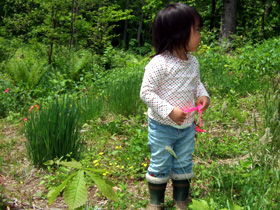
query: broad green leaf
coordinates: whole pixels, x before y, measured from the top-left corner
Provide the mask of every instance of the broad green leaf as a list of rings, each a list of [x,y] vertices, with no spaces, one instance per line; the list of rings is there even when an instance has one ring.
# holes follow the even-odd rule
[[[192,203],[189,207],[190,208],[193,210],[210,210],[208,203],[204,200],[198,201],[199,200],[194,200],[193,198]]]
[[[73,177],[72,181],[66,186],[64,194],[64,199],[66,203],[70,209],[74,209],[79,207],[85,204],[88,199],[88,192],[86,187],[86,183],[84,179],[84,172],[83,170],[79,170],[77,173],[77,175]]]
[[[114,200],[112,201],[117,201],[118,199],[117,195],[116,194],[112,189],[113,183],[108,180],[104,179],[97,175],[87,171],[86,172],[95,183],[97,186],[99,190],[103,195],[109,199]]]
[[[230,210],[242,210],[243,208],[239,206],[234,204],[235,203],[231,203],[229,204]]]
[[[65,187],[67,185],[68,181],[72,179],[72,177],[76,175],[77,173],[76,171],[76,173],[69,175],[66,180],[63,181],[62,184],[61,183],[58,187],[51,189],[47,195],[47,196],[49,199],[49,205],[51,205],[51,204],[61,192]]]
[[[97,173],[103,173],[107,171],[107,170],[98,169],[88,168],[84,168],[84,170],[91,171]]]
[[[61,162],[60,161],[59,165],[63,165],[70,168],[82,169],[82,164],[79,162],[74,161],[70,162],[63,162],[65,161]]]

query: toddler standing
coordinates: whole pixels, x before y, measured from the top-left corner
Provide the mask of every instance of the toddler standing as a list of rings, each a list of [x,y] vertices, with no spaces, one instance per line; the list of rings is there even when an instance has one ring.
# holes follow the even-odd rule
[[[173,197],[177,209],[186,209],[190,183],[190,181],[194,176],[192,169],[192,154],[194,150],[195,127],[194,122],[194,113],[186,113],[182,110],[192,108],[199,104],[203,105],[201,110],[206,110],[210,103],[209,96],[205,88],[200,80],[199,65],[197,59],[189,53],[196,51],[199,45],[200,39],[200,30],[203,25],[201,16],[191,7],[185,4],[179,3],[175,3],[158,12],[153,23],[153,43],[155,51],[155,55],[146,67],[141,89],[140,97],[148,105],[148,127],[149,131],[148,140],[148,144],[151,154],[151,159],[146,178],[147,179],[150,193],[150,202],[147,208],[148,210],[157,209],[163,209],[164,196],[166,185],[169,179],[172,179],[173,187]],[[169,145],[175,152],[177,159],[164,149]]]

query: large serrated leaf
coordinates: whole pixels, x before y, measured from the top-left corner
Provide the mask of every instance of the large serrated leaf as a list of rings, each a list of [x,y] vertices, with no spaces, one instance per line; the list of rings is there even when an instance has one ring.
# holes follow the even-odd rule
[[[210,208],[207,202],[203,200],[199,201],[194,199],[192,199],[192,204],[188,207],[191,208],[193,210],[210,210]]]
[[[61,192],[65,187],[67,185],[68,181],[72,179],[72,177],[76,175],[77,173],[76,171],[76,173],[69,175],[66,180],[63,181],[62,184],[61,184],[57,187],[53,189],[51,189],[47,195],[47,197],[49,198],[48,202],[49,200],[49,205],[51,205],[51,204]]]
[[[103,173],[109,171],[107,170],[100,169],[86,168],[82,168],[86,171],[91,171],[97,173]]]
[[[64,194],[64,199],[66,203],[70,209],[74,209],[79,207],[83,205],[87,202],[88,198],[88,193],[86,187],[86,183],[84,179],[84,172],[83,170],[79,170],[77,173],[77,175],[73,177],[72,181],[66,186]]]
[[[114,200],[112,201],[117,201],[118,199],[118,198],[115,192],[113,191],[112,187],[113,185],[111,184],[113,183],[108,180],[104,179],[99,176],[88,171],[86,171],[86,172],[95,183],[97,186],[99,190],[103,195],[109,199]]]
[[[71,168],[82,169],[82,164],[79,162],[74,161],[70,162],[66,162],[62,161],[64,162],[59,162],[59,165],[61,165]]]

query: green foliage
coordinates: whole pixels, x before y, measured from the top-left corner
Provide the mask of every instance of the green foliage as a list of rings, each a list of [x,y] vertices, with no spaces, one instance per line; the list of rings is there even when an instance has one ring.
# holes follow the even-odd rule
[[[280,63],[278,58],[280,55],[280,51],[278,45],[279,38],[265,41],[261,44],[251,45],[247,45],[237,50],[234,56],[222,53],[221,48],[216,48],[206,49],[204,54],[198,57],[200,63],[202,80],[210,90],[210,92],[214,91],[218,91],[218,93],[223,95],[227,94],[236,93],[240,94],[244,97],[248,93],[252,94],[265,87],[266,81],[262,78],[273,75],[276,70],[280,68]]]
[[[92,95],[85,95],[87,96],[83,96],[79,101],[79,106],[81,110],[81,118],[83,122],[86,122],[88,120],[95,120],[100,117],[101,117],[104,109],[104,103],[103,98],[97,98],[96,96]]]
[[[79,207],[83,205],[88,198],[88,195],[86,187],[86,183],[84,179],[84,172],[83,170],[79,170],[75,176],[72,179],[71,183],[68,184],[65,189],[64,195],[64,199],[66,203],[70,208],[70,209],[74,209]]]
[[[42,166],[45,161],[68,155],[78,160],[84,147],[82,139],[80,135],[81,124],[80,119],[80,110],[77,106],[76,102],[68,96],[55,99],[45,107],[40,106],[40,111],[33,110],[32,109],[24,127],[24,132],[28,140],[26,145],[28,156],[35,166]]]
[[[10,116],[12,119],[12,113],[21,113],[24,109],[24,108],[30,104],[31,99],[30,94],[23,89],[18,87],[14,85],[10,77],[5,74],[3,76],[0,72],[0,118],[4,118]],[[18,121],[19,119],[20,118],[15,119]]]
[[[263,140],[263,141],[267,141],[270,137],[271,134],[271,141],[272,139],[271,146],[272,154],[278,156],[278,152],[280,148],[280,75],[279,73],[269,78],[269,83],[268,88],[265,95],[265,107],[264,111],[265,119],[265,125],[268,129],[264,135]]]
[[[49,192],[47,196],[49,199],[49,205],[55,200],[60,193],[64,190],[63,197],[66,203],[70,209],[76,209],[82,206],[86,203],[88,199],[87,182],[93,181],[97,186],[101,193],[106,197],[115,201],[118,200],[117,196],[112,189],[113,183],[106,179],[100,176],[100,173],[104,172],[104,171],[91,168],[85,167],[79,162],[74,161],[70,162],[64,162],[56,161],[55,163],[58,165],[67,167],[72,168],[66,175],[67,177],[59,186],[52,188]],[[50,161],[46,164],[51,165],[55,162]],[[89,179],[84,178],[86,174]]]
[[[192,203],[189,207],[190,209],[195,210],[227,210],[227,208],[218,208],[217,204],[216,204],[212,198],[211,197],[209,201],[203,200],[197,200],[193,199],[192,202]],[[231,202],[230,204],[228,201],[228,209],[231,210],[242,210],[243,208]]]
[[[129,70],[127,69],[120,69],[122,70],[117,72],[119,73],[118,79],[111,77],[110,80],[107,85],[106,95],[108,106],[110,111],[116,114],[122,114],[123,116],[127,116],[136,114],[139,106],[141,102],[139,95],[142,79],[143,73],[136,70],[130,74],[124,75],[123,72]]]
[[[0,63],[1,63],[6,60],[9,60],[14,54],[15,53],[19,43],[17,39],[10,40],[0,37]]]
[[[41,58],[36,57],[36,52],[31,50],[26,50],[23,52],[18,51],[12,59],[5,65],[5,69],[11,76],[18,86],[26,89],[27,90],[32,90],[38,85],[45,74],[49,69],[47,63],[40,59]]]
[[[131,10],[127,10],[123,11],[122,10],[119,5],[115,4],[110,4],[105,1],[102,7],[99,7],[98,10],[92,12],[92,14],[95,20],[95,24],[94,25],[90,30],[90,37],[88,38],[88,42],[90,45],[89,47],[96,53],[102,55],[106,48],[111,46],[111,42],[114,37],[119,36],[113,33],[112,34],[113,29],[117,26],[117,22],[121,21],[122,20],[129,19],[133,17],[131,14],[130,16]],[[104,4],[107,4],[106,7]]]

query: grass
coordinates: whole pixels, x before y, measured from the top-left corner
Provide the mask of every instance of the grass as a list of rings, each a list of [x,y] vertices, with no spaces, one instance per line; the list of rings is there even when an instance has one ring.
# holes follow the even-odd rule
[[[256,110],[252,110],[251,105],[255,100],[255,96],[250,96],[236,101],[237,105],[244,108],[246,112],[239,113],[242,117],[247,116],[245,121],[240,121],[237,115],[230,112],[222,114],[216,111],[221,107],[220,98],[212,99],[210,109],[202,115],[203,126],[208,132],[204,134],[198,134],[196,142],[196,149],[194,155],[194,170],[196,177],[191,186],[191,197],[197,200],[202,199],[210,202],[210,197],[218,208],[225,207],[231,202],[249,209],[277,209],[280,205],[276,202],[279,197],[279,176],[278,172],[279,166],[276,162],[273,166],[267,164],[272,162],[273,158],[270,153],[269,139],[266,144],[260,144],[259,140],[263,134],[262,128],[255,131],[253,112],[259,113],[261,106],[256,105]],[[110,209],[134,209],[144,208],[148,201],[148,194],[144,177],[149,161],[149,152],[147,146],[147,129],[145,108],[135,116],[125,117],[118,115],[109,115],[101,120],[89,121],[83,126],[83,136],[88,146],[88,151],[82,160],[86,164],[93,164],[95,168],[107,170],[103,175],[115,183],[119,200],[118,202],[108,201],[104,204],[102,195],[97,193],[88,208],[99,207]],[[5,141],[1,140],[0,148],[4,158],[3,166],[5,175],[18,180],[24,180],[19,173],[15,173],[24,162],[16,162],[8,153],[16,150],[18,143],[6,137]],[[47,173],[38,174],[38,179],[45,181],[45,186],[50,188],[56,184],[51,181],[55,178],[64,179],[57,170]],[[172,209],[172,193],[167,190],[166,201],[166,206]],[[257,128],[261,127],[263,122],[257,119]],[[11,163],[15,164],[12,171],[7,168]],[[27,156],[22,151],[20,156]],[[2,133],[6,130],[2,128]]]
[[[250,60],[250,67],[244,66],[242,62],[248,58],[249,52],[244,54],[240,63],[234,56],[220,56],[219,53],[207,54],[201,57],[202,73],[202,78],[210,88],[211,98],[211,106],[202,116],[203,128],[208,132],[198,134],[196,140],[196,147],[193,156],[195,177],[191,184],[191,197],[194,201],[191,208],[195,210],[198,203],[207,205],[213,209],[233,209],[232,205],[237,205],[249,210],[262,209],[280,209],[279,174],[279,81],[275,78],[263,77],[261,81],[263,85],[265,80],[272,82],[263,89],[249,85],[250,93],[246,92],[246,84],[249,80],[246,76],[244,81],[236,80],[241,73],[245,74],[256,65],[256,59]],[[81,126],[74,130],[79,132],[86,146],[80,161],[84,165],[104,170],[103,176],[114,182],[119,201],[106,200],[97,190],[93,184],[89,186],[90,200],[82,209],[138,209],[145,208],[149,198],[146,182],[144,177],[149,163],[150,154],[147,145],[147,123],[146,108],[139,100],[138,94],[141,81],[141,64],[137,67],[132,66],[128,68],[114,71],[95,82],[101,85],[101,89],[92,88],[90,95],[77,100],[83,114]],[[35,169],[27,158],[27,153],[24,147],[25,138],[22,134],[18,125],[21,120],[15,120],[14,126],[7,118],[0,121],[1,132],[0,137],[0,159],[1,173],[6,179],[4,188],[11,185],[18,191],[7,193],[2,187],[0,190],[5,191],[6,198],[11,198],[16,195],[20,202],[29,205],[37,192],[32,192],[30,188],[40,188],[41,193],[38,200],[42,206],[46,204],[46,192],[56,186],[65,179],[65,174],[70,173],[65,167],[49,168],[45,170]],[[170,183],[168,183],[166,198],[166,205],[167,209],[173,209],[172,192]],[[60,198],[52,204],[55,209],[64,203]],[[37,127],[34,133],[40,133],[41,127]],[[258,66],[257,71],[263,75],[262,69]],[[277,61],[272,61],[274,66],[278,66]],[[205,68],[212,69],[205,73]],[[36,183],[35,187],[29,183]]]

